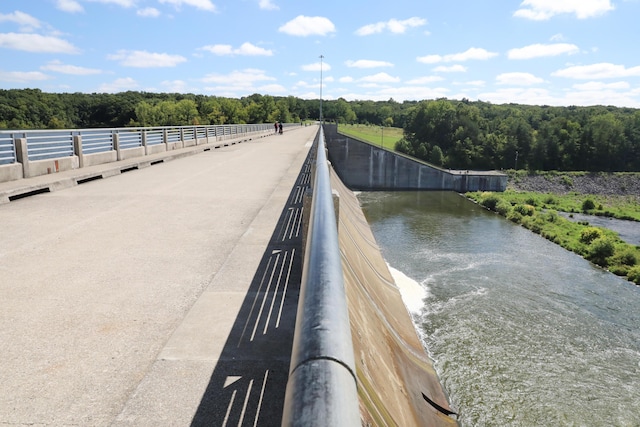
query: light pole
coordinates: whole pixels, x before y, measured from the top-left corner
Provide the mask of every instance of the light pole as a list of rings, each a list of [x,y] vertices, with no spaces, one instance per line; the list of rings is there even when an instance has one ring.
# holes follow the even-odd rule
[[[323,78],[322,74],[323,68],[323,60],[324,56],[320,55],[320,105],[320,122],[321,126],[323,122],[322,103],[322,94]]]
[[[384,128],[385,127],[381,126],[381,149],[383,148],[384,140],[384,136],[383,134]]]
[[[515,155],[515,169],[517,172],[517,166],[518,154],[518,150],[516,150]]]

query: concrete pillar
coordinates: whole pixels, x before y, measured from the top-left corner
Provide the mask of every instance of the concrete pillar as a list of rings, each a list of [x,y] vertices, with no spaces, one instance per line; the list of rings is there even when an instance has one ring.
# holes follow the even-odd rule
[[[117,161],[123,160],[122,159],[119,141],[119,134],[114,132],[112,135],[113,140],[113,144],[115,151],[116,149],[117,157]]]
[[[82,141],[82,136],[80,135],[74,135],[73,137],[74,153],[78,158],[79,162],[79,168],[83,168],[84,166],[84,159]]]
[[[145,155],[148,155],[147,142],[147,130],[145,129],[146,130],[142,130],[141,141],[142,139],[142,146],[144,147],[144,151]]]
[[[168,129],[164,128],[166,129],[163,129],[163,141],[165,145],[166,150],[164,151],[169,151],[169,142],[168,133]]]
[[[29,164],[27,142],[27,138],[16,138],[14,141],[16,152],[16,157],[18,162],[22,164],[23,172],[23,177],[30,177],[29,170]]]

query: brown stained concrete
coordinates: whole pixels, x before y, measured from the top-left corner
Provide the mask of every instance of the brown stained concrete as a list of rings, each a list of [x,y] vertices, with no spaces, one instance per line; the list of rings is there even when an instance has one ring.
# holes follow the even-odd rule
[[[364,425],[387,426],[454,426],[458,424],[454,418],[444,415],[424,400],[423,394],[443,408],[451,410],[448,400],[430,360],[423,347],[396,285],[355,196],[339,179],[336,174],[332,172],[332,186],[340,194],[339,211],[339,237],[356,363],[361,414]]]

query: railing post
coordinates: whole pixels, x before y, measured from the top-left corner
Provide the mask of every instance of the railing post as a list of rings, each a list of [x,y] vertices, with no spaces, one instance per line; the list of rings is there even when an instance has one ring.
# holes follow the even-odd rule
[[[82,136],[78,134],[73,136],[74,152],[74,154],[78,157],[79,163],[79,168],[83,168],[84,166],[84,157],[82,143]]]
[[[122,157],[120,147],[119,134],[115,131],[113,131],[112,135],[114,150],[116,151],[117,155],[117,161],[121,161]]]
[[[142,146],[144,147],[144,151],[145,155],[148,155],[147,138],[147,129],[142,129],[141,138]]]
[[[16,153],[16,160],[22,164],[23,172],[23,177],[27,178],[30,177],[30,171],[28,154],[27,139],[25,138],[15,138],[14,142]]]

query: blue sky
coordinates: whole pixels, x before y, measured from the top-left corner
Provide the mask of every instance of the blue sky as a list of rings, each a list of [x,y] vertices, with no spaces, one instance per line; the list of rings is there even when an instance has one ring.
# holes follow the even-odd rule
[[[542,105],[612,105],[640,108],[640,48],[639,37],[640,0],[395,0],[391,2],[348,0],[305,1],[301,0],[1,0],[0,5],[0,88],[38,88],[47,92],[107,92],[136,91],[192,93],[240,98],[255,93],[306,98],[319,98],[322,60],[323,99],[372,100],[415,100],[439,98],[481,100],[498,104],[509,102]]]

